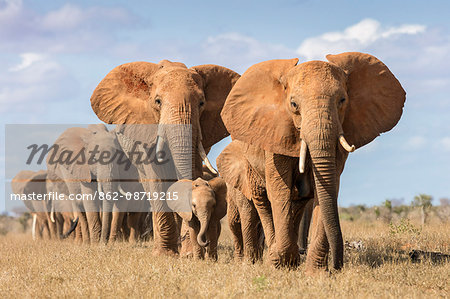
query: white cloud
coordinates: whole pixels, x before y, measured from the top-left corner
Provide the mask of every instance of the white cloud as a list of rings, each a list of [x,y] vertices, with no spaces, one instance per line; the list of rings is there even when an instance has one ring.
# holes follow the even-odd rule
[[[40,61],[44,59],[44,56],[40,54],[34,53],[24,53],[20,55],[22,59],[22,62],[19,64],[10,68],[9,67],[9,71],[14,72],[20,71],[30,66],[34,63]]]
[[[415,150],[423,148],[426,144],[427,142],[426,138],[422,136],[413,136],[408,139],[405,145],[405,149],[410,150]]]
[[[399,35],[413,35],[424,32],[426,27],[422,25],[402,25],[397,27],[383,28],[378,21],[371,19],[364,19],[358,23],[347,28],[343,31],[337,32],[331,32],[325,33],[317,37],[308,38],[301,43],[297,50],[297,53],[309,60],[312,59],[323,59],[327,54],[344,52],[349,51],[360,51],[380,40],[392,38]]]
[[[440,143],[440,145],[444,151],[450,151],[450,137],[444,137],[442,138],[441,139],[439,143]]]
[[[231,32],[207,38],[207,40],[203,43],[201,55],[211,60],[211,62],[228,66],[239,72],[244,72],[250,65],[266,60],[280,58],[292,58],[296,56],[295,51],[284,46],[284,45],[265,43],[259,41],[251,37],[239,33]]]
[[[51,11],[47,14],[43,16],[42,21],[42,27],[48,30],[66,30],[75,28],[81,24],[85,20],[87,16],[80,8],[74,5],[70,4],[66,4],[59,9],[54,11]]]
[[[60,64],[44,55],[37,53],[25,53],[20,55],[22,61],[17,65],[10,68],[9,71],[0,71],[0,113],[27,112],[31,115],[42,109],[46,109],[48,102],[65,100],[75,93],[74,88],[76,85],[73,78]]]
[[[66,4],[56,9],[43,13],[35,11],[25,6],[21,0],[0,0],[0,51],[5,50],[9,52],[22,52],[29,51],[33,52],[72,53],[97,50],[101,48],[107,48],[116,41],[117,29],[133,26],[137,23],[138,19],[125,9],[112,7],[83,7],[73,4]]]

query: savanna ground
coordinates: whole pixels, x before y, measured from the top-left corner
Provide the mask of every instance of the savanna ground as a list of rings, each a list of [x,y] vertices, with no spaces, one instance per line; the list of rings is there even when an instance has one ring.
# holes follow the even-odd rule
[[[386,297],[399,298],[450,297],[450,261],[435,261],[425,258],[418,262],[412,262],[407,253],[411,248],[450,254],[450,223],[447,218],[431,217],[423,229],[416,217],[409,216],[408,220],[393,217],[391,225],[382,219],[370,220],[360,210],[360,216],[341,220],[345,241],[362,241],[363,249],[345,248],[345,268],[339,273],[306,278],[304,262],[297,270],[275,269],[264,263],[250,264],[234,261],[230,231],[224,222],[220,243],[218,262],[203,261],[151,256],[152,242],[146,242],[135,245],[121,243],[105,246],[101,245],[93,246],[78,245],[69,240],[63,241],[40,240],[33,242],[29,233],[10,232],[0,237],[0,298],[42,297],[224,297],[229,298],[252,297],[301,297],[328,298],[353,296],[357,298]],[[341,211],[341,215],[345,215],[349,211]]]

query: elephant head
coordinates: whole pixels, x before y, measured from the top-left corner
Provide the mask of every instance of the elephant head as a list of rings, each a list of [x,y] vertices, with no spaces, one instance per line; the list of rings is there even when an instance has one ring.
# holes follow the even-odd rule
[[[169,193],[177,192],[178,202],[174,201],[169,202],[169,206],[175,211],[189,224],[198,220],[199,225],[197,228],[197,242],[202,248],[209,244],[207,237],[208,228],[212,222],[218,223],[226,214],[227,209],[226,196],[227,189],[225,181],[221,178],[217,177],[207,181],[199,177],[195,181],[186,180],[182,180],[174,184],[169,189]],[[186,209],[186,202],[191,207],[191,211]]]
[[[267,151],[293,157],[299,157],[299,170],[303,173],[308,150],[326,235],[331,249],[334,268],[341,268],[343,259],[343,245],[337,206],[337,199],[339,176],[348,153],[370,142],[380,134],[393,128],[400,119],[405,99],[405,92],[396,78],[382,62],[373,56],[355,51],[336,55],[327,55],[328,62],[320,61],[311,61],[298,64],[298,59],[274,60],[259,63],[248,69],[236,84],[228,97],[221,114],[224,122],[232,137],[260,147]]]
[[[46,182],[47,176],[47,171],[41,170],[36,172],[34,171],[22,170],[11,180],[11,187],[14,194],[22,195],[35,194],[47,194]],[[52,202],[46,199],[44,200],[39,200],[24,200],[23,202],[27,208],[33,215],[33,222],[32,231],[33,241],[36,237],[36,224],[39,219],[39,224],[49,228],[49,233],[52,238],[56,238],[56,233],[55,228],[50,221],[51,220]]]
[[[11,181],[11,187],[14,194],[32,194],[33,192],[36,194],[43,194],[47,193],[46,185],[47,171],[42,170],[35,172],[36,171],[23,170],[18,173]],[[51,208],[51,204],[48,200],[38,201],[33,201],[25,200],[24,203],[27,208],[32,212],[49,212]]]
[[[201,173],[201,158],[210,166],[204,150],[229,135],[221,119],[220,114],[227,95],[240,75],[222,66],[212,65],[203,65],[187,68],[184,64],[163,60],[157,64],[146,62],[134,62],[121,65],[112,70],[100,83],[95,90],[91,98],[91,104],[94,111],[101,120],[107,123],[126,124],[190,125],[192,130],[175,129],[163,133],[159,128],[156,148],[157,152],[163,148],[164,142],[168,143],[168,147],[173,157],[178,179],[193,177],[191,166],[194,165],[194,177],[199,177]]]

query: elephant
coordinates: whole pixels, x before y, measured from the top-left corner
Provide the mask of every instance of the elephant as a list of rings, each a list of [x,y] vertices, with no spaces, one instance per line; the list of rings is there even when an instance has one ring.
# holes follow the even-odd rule
[[[80,219],[81,237],[84,243],[95,243],[101,240],[104,244],[110,239],[115,240],[122,225],[124,214],[127,210],[128,201],[123,196],[119,196],[119,191],[136,192],[142,191],[142,187],[137,179],[137,170],[131,166],[126,170],[128,160],[121,149],[114,131],[109,132],[104,124],[90,125],[86,128],[76,127],[68,129],[61,134],[54,143],[57,147],[52,154],[47,156],[47,166],[51,180],[54,184],[53,188],[69,196],[84,196],[83,200],[71,200],[75,212]],[[140,216],[140,212],[135,212],[127,218],[130,224],[130,240],[136,240]],[[55,186],[57,182],[60,182],[59,186]],[[110,158],[116,155],[116,159]],[[91,200],[86,196],[91,196]]]
[[[205,251],[208,258],[213,260],[217,260],[217,247],[221,229],[220,220],[226,215],[227,209],[227,204],[226,200],[227,188],[225,181],[219,177],[215,177],[208,181],[200,178],[193,181],[189,180],[181,180],[175,183],[168,189],[170,193],[176,192],[178,199],[169,202],[169,206],[183,219],[183,225],[188,231],[189,240],[185,243],[188,247],[192,246],[192,251],[194,259],[203,259],[205,256]],[[185,210],[177,205],[180,200],[189,202],[192,210]],[[186,253],[190,252],[191,248],[183,250]]]
[[[70,211],[63,213],[55,213],[54,208],[54,203],[49,199],[44,197],[42,200],[25,200],[23,201],[25,205],[31,213],[33,217],[32,228],[32,237],[34,241],[36,238],[36,227],[40,238],[45,234],[51,239],[67,238],[73,231],[77,224],[77,220],[72,221],[73,216]],[[47,194],[47,188],[46,184],[47,176],[47,171],[44,170],[36,171],[22,170],[13,179],[11,183],[12,191],[16,194],[38,194],[42,195]]]
[[[343,268],[343,239],[339,221],[337,200],[340,179],[348,154],[370,142],[382,133],[391,130],[399,121],[403,110],[406,94],[400,83],[384,63],[372,55],[356,52],[348,52],[326,56],[328,61],[310,61],[298,64],[298,59],[269,60],[252,66],[240,78],[228,96],[221,114],[224,123],[232,138],[244,142],[252,149],[245,154],[252,168],[263,177],[273,217],[265,216],[266,211],[256,204],[257,210],[269,220],[262,221],[266,238],[274,240],[268,250],[273,266],[298,266],[299,256],[297,241],[299,222],[308,200],[303,200],[312,189],[314,196],[312,235],[306,258],[306,274],[312,274],[328,269],[328,252],[331,251],[331,271]],[[271,221],[271,225],[263,225]]]
[[[118,128],[119,141],[132,162],[138,169],[145,192],[165,192],[169,186],[161,181],[168,180],[172,183],[181,179],[196,179],[202,175],[202,162],[212,168],[206,153],[212,145],[229,135],[220,117],[223,104],[230,90],[239,77],[237,73],[224,67],[215,65],[202,65],[188,68],[182,63],[163,60],[157,64],[148,62],[132,62],[121,65],[113,69],[98,85],[91,96],[91,106],[96,115],[106,123],[123,125]],[[178,243],[179,231],[176,225],[175,217],[164,201],[152,201],[154,244],[153,255],[178,255]],[[147,146],[156,149],[156,158],[158,163],[162,163],[166,152],[170,153],[172,160],[168,163],[172,166],[172,173],[166,173],[154,163],[148,164],[139,164],[138,159],[132,155],[132,145],[141,144],[140,148]],[[158,129],[151,132],[152,125]]]
[[[255,262],[262,259],[264,247],[264,235],[261,224],[261,220],[255,205],[267,201],[261,199],[267,197],[265,189],[264,180],[256,173],[252,172],[252,168],[249,164],[244,154],[246,145],[238,140],[234,140],[221,152],[216,161],[218,170],[222,178],[226,181],[227,187],[227,211],[228,223],[233,236],[235,252],[235,256],[238,260],[243,258],[251,262]],[[266,205],[267,212],[271,214],[270,206]],[[274,241],[268,238],[267,242],[269,245]],[[261,218],[267,221],[271,216]],[[266,222],[266,227],[272,224]]]

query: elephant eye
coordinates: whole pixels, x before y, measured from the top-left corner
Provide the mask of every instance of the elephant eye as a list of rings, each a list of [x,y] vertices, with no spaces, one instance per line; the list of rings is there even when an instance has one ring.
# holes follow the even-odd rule
[[[160,98],[156,98],[155,100],[155,104],[158,104],[156,105],[161,106],[161,99]]]
[[[343,98],[339,100],[339,103],[342,104],[344,103],[346,99],[344,98]]]
[[[200,107],[203,107],[205,104],[204,100],[203,102],[202,100],[199,104]]]
[[[290,104],[292,108],[297,109],[298,106],[296,102],[292,101],[291,100]]]

